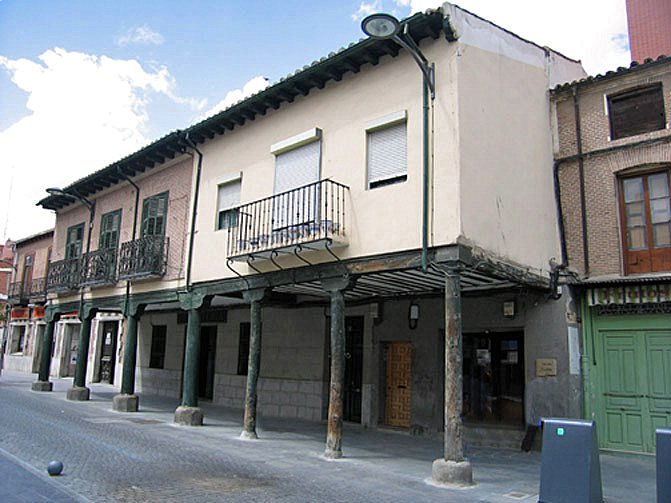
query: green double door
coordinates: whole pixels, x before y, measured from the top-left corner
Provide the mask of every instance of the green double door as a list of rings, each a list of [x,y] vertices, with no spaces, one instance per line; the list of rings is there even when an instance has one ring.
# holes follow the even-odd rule
[[[597,425],[601,447],[628,451],[655,452],[655,428],[671,426],[671,321],[653,316],[616,316],[598,323],[595,335],[596,391],[598,402],[596,407]]]

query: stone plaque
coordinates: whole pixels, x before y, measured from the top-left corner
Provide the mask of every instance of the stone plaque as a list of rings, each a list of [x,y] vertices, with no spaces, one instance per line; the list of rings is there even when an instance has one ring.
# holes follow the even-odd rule
[[[553,358],[543,358],[539,359],[536,359],[536,376],[538,377],[557,376],[557,360]]]

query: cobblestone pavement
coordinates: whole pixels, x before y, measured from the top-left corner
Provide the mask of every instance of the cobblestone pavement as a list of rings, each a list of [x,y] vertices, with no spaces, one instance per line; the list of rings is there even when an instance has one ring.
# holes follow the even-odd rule
[[[66,465],[63,475],[53,480],[93,502],[397,502],[537,502],[540,458],[538,453],[480,449],[469,451],[477,486],[469,489],[448,489],[428,484],[432,460],[442,455],[441,441],[382,431],[370,431],[354,425],[346,425],[343,440],[344,460],[327,461],[322,456],[326,425],[301,421],[259,418],[259,441],[239,440],[242,412],[202,403],[206,425],[202,427],[181,427],[173,424],[172,417],[177,400],[141,395],[139,413],[118,413],[111,410],[111,398],[117,391],[109,385],[92,385],[92,399],[87,402],[70,402],[64,399],[71,380],[55,380],[53,393],[30,392],[31,375],[6,372],[0,378],[0,449],[43,472],[49,460],[59,459]],[[605,492],[607,502],[655,501],[654,458],[609,456],[601,454]]]

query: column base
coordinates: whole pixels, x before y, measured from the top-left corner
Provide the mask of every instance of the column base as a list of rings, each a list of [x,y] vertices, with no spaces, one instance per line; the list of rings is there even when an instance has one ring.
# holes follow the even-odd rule
[[[441,484],[460,487],[465,487],[474,485],[472,474],[472,467],[470,462],[466,460],[459,462],[451,461],[440,458],[433,462],[432,471],[432,478],[434,482]]]
[[[116,394],[113,398],[112,406],[113,410],[121,412],[137,412],[139,407],[139,397],[134,394]]]
[[[174,422],[181,425],[194,426],[203,426],[203,417],[202,410],[198,407],[183,406],[179,406],[175,412],[174,418]]]
[[[78,387],[74,386],[67,390],[66,399],[73,401],[88,401],[90,396],[90,392],[89,388],[85,387]]]
[[[326,449],[324,453],[324,457],[327,459],[339,459],[343,457],[343,455],[342,450],[336,450]]]
[[[256,440],[259,438],[258,437],[255,431],[249,431],[243,430],[240,435],[241,440],[242,439],[249,440]]]
[[[49,392],[53,391],[53,383],[49,381],[41,381],[37,380],[39,381],[33,382],[31,387],[32,391],[43,392]]]

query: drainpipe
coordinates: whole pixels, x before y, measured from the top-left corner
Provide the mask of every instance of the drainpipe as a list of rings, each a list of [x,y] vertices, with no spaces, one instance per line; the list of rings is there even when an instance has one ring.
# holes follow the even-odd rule
[[[185,142],[197,153],[198,157],[197,171],[196,176],[192,210],[190,236],[187,259],[186,274],[186,286],[187,292],[191,287],[191,275],[193,252],[195,233],[195,227],[197,215],[197,209],[199,194],[203,155],[194,142],[189,138],[189,132],[187,132],[184,138]]]
[[[589,276],[590,267],[589,262],[589,250],[587,224],[586,209],[585,181],[584,168],[584,160],[582,144],[580,108],[578,98],[577,85],[572,88],[575,122],[576,144],[578,161],[580,190],[581,212],[582,239],[583,247],[583,256],[585,271],[585,276]]]
[[[562,294],[557,292],[560,272],[566,270],[568,266],[568,257],[564,221],[564,216],[561,201],[561,189],[558,171],[562,161],[555,161],[553,165],[553,171],[554,193],[557,215],[559,236],[560,240],[561,260],[561,264],[556,264],[552,258],[550,262],[551,271],[550,276],[550,287],[552,291],[552,298],[558,300]]]
[[[139,200],[140,190],[139,186],[128,177],[123,171],[121,167],[117,167],[117,171],[120,176],[135,188],[135,196],[134,215],[132,231],[132,242],[136,239],[137,222],[137,218],[139,213]],[[130,287],[131,281],[127,279],[126,284],[124,316],[127,314],[127,310],[130,294]]]
[[[430,145],[429,138],[429,83],[423,78],[423,172],[422,211],[422,244],[421,263],[423,271],[427,271],[428,265],[428,222],[429,200],[429,193],[430,189],[429,184],[429,149]],[[434,94],[432,91],[430,99],[434,100]],[[433,75],[433,65],[431,65],[431,70]]]

